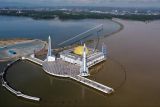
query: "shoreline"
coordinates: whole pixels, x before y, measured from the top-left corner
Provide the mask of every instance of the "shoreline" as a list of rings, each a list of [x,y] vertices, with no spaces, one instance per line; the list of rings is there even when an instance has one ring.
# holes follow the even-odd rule
[[[33,40],[32,39],[26,38],[10,38],[12,39],[9,38],[7,39],[0,39],[0,48],[2,48],[6,47],[10,45],[14,45],[15,44],[24,42],[29,41]]]
[[[94,71],[90,79],[92,79],[103,84],[111,86],[116,90],[113,95],[105,96],[102,95],[93,90],[93,92],[88,89],[88,87],[83,87],[77,83],[72,83],[68,79],[61,81],[61,78],[52,78],[44,73],[46,77],[42,76],[43,72],[40,68],[37,68],[32,65],[24,63],[16,65],[15,66],[8,75],[8,80],[12,81],[21,87],[18,89],[23,89],[23,83],[19,82],[22,77],[26,83],[26,86],[30,89],[32,88],[35,89],[38,87],[43,87],[36,91],[33,90],[29,90],[28,93],[42,93],[42,95],[45,99],[41,101],[40,105],[62,106],[65,104],[79,106],[107,106],[111,107],[120,106],[137,106],[144,107],[148,105],[152,107],[153,106],[160,106],[159,97],[159,91],[160,87],[159,82],[160,68],[159,66],[160,60],[157,60],[160,56],[159,44],[160,36],[158,36],[160,33],[160,21],[146,24],[146,23],[138,21],[123,20],[119,19],[113,19],[117,21],[122,24],[124,28],[120,30],[118,26],[117,32],[109,36],[101,38],[99,44],[103,43],[107,46],[108,50],[108,54],[110,58],[106,61],[92,69],[95,70]],[[3,88],[1,87],[2,93],[0,97],[1,101],[6,103],[0,105],[7,106],[13,105],[17,106],[19,105],[26,106],[26,103],[22,104],[18,102],[16,98],[13,98],[5,92],[3,92]],[[3,66],[7,63],[1,63],[1,69]],[[29,83],[31,79],[34,82],[30,85]],[[27,106],[34,106],[34,104],[27,104]],[[57,98],[58,94],[55,93],[63,93],[63,95],[61,94]],[[67,94],[70,92],[74,92],[74,94]],[[58,84],[61,84],[57,87],[53,87]],[[41,96],[34,94],[32,95]],[[62,88],[60,90],[57,88]],[[71,88],[73,90],[68,90]],[[125,72],[123,71],[125,68]],[[123,66],[123,68],[120,67]]]
[[[122,30],[124,29],[124,25],[118,21],[117,22],[117,18],[112,18],[114,19],[110,20],[118,24],[119,26],[120,24],[120,28],[116,31],[109,34],[106,34],[102,37],[106,38],[105,37],[111,36],[118,33]]]
[[[0,39],[0,48],[4,48],[8,46],[17,44],[27,42],[34,40],[30,38],[9,38],[7,39]],[[121,31],[122,29],[123,31],[124,25],[116,20],[116,18],[115,18],[110,21],[113,21],[115,23],[116,23],[121,26],[120,27],[120,28],[116,31],[109,34],[105,34],[101,36],[100,35],[100,39],[105,38],[109,36],[113,35]],[[75,44],[71,44],[67,46],[63,47],[61,47],[53,49],[54,51],[59,52],[66,49],[76,46],[77,46],[77,43],[73,43]],[[93,38],[93,39],[86,41],[89,45],[91,43],[94,41],[91,41],[97,38]],[[44,50],[43,54],[46,54],[47,50],[46,53]],[[37,55],[39,56],[38,52]],[[47,42],[46,40],[45,42]]]

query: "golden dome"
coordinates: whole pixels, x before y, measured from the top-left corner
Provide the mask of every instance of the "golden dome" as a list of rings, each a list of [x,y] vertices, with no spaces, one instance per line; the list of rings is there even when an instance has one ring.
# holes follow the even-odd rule
[[[75,46],[73,53],[79,55],[83,55],[83,48],[85,47],[81,46],[77,46],[76,48]],[[88,50],[86,46],[86,54],[88,54]]]

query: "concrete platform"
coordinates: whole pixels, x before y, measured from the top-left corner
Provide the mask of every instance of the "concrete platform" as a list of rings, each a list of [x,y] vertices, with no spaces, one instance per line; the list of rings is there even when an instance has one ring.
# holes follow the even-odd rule
[[[57,60],[52,62],[44,61],[41,60],[36,58],[26,57],[28,58],[23,58],[25,59],[32,62],[42,66],[43,70],[47,73],[53,76],[66,78],[70,78],[76,81],[88,86],[97,90],[106,94],[110,94],[110,93],[114,92],[114,89],[97,82],[80,76],[80,66],[76,65],[78,64],[73,64],[66,62],[61,59],[57,59]]]
[[[110,94],[110,93],[114,92],[114,89],[113,89],[109,87],[104,85],[92,80],[88,79],[84,77],[80,76],[80,67],[77,65],[72,64],[64,61],[60,59],[58,60],[57,60],[53,62],[44,62],[43,65],[42,65],[45,72],[51,75],[61,77],[67,77],[77,81],[78,82],[79,82],[90,87],[102,92],[106,94]]]

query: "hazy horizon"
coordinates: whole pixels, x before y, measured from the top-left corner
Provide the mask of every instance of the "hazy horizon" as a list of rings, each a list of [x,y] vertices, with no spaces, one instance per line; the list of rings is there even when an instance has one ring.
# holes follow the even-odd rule
[[[97,7],[102,6],[119,7],[160,7],[160,0],[7,0],[3,1],[5,0],[0,0],[0,7],[36,7],[40,6],[38,7],[44,6],[48,7],[61,6],[99,6]]]

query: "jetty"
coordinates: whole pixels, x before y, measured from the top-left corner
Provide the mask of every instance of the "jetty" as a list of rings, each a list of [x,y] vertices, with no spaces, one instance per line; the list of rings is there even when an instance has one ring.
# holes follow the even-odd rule
[[[63,61],[59,59],[59,60],[54,61],[56,62],[44,62],[43,64],[43,68],[45,72],[51,75],[61,77],[67,77],[77,81],[78,82],[79,82],[90,87],[95,89],[104,93],[109,94],[115,91],[113,90],[115,89],[113,89],[109,87],[104,85],[92,80],[86,78],[79,75],[79,71],[80,67],[72,64],[66,63],[68,62],[63,62]]]
[[[32,62],[37,64],[43,67],[43,70],[48,74],[53,75],[51,76],[62,77],[69,78],[81,83],[89,87],[94,88],[94,89],[104,93],[106,94],[110,94],[110,93],[114,92],[114,89],[107,86],[99,83],[95,81],[88,79],[79,75],[79,72],[80,66],[79,66],[72,64],[71,64],[60,59],[56,59],[58,60],[52,62],[44,61],[41,60],[36,58],[30,57],[26,57],[22,59],[25,59]]]
[[[48,51],[46,59],[44,61],[35,57],[34,53],[29,55],[24,55],[20,58],[22,59],[18,59],[7,64],[7,67],[3,69],[5,70],[0,74],[2,77],[2,86],[4,87],[12,93],[16,95],[17,97],[21,97],[32,100],[36,101],[40,101],[40,98],[36,97],[31,97],[33,96],[26,95],[19,91],[17,91],[10,86],[8,84],[5,78],[6,77],[6,73],[9,67],[21,60],[26,60],[41,66],[46,73],[56,77],[69,78],[87,86],[101,92],[106,94],[110,94],[114,92],[114,89],[112,88],[97,82],[93,80],[88,79],[87,77],[90,76],[89,67],[93,66],[107,59],[106,57],[107,51],[104,45],[102,45],[102,50],[100,51],[93,48],[87,48],[87,46],[85,44],[74,48],[74,49],[65,50],[59,53],[59,57],[52,55],[51,43],[51,39],[49,35],[48,42],[49,40],[48,47]]]
[[[15,63],[21,60],[19,59],[16,60],[11,62],[7,64],[7,68],[6,66],[1,74],[2,78],[1,77],[2,86],[4,87],[13,94],[17,96],[17,97],[21,97],[27,99],[36,101],[40,101],[40,98],[31,96],[24,94],[21,92],[14,89],[10,86],[8,84],[6,79],[6,75],[7,71],[9,68],[10,67]]]
[[[100,91],[101,92],[108,94],[112,93],[113,91],[114,93],[114,89],[113,89],[109,87],[104,85],[92,80],[86,78],[79,75],[77,76],[71,77],[73,76],[69,77],[72,78],[72,79],[77,81],[90,87]]]
[[[107,51],[104,45],[102,45],[102,51],[94,50],[96,49],[87,48],[85,44],[83,45],[85,46],[79,46],[74,49],[72,49],[66,50],[60,53],[60,58],[56,58],[53,54],[52,56],[51,45],[51,39],[49,35],[48,42],[48,51],[46,59],[43,61],[39,59],[34,57],[34,54],[29,56],[30,57],[22,57],[23,60],[26,60],[25,59],[29,61],[37,64],[41,66],[46,73],[55,76],[65,78],[70,78],[90,87],[102,92],[106,94],[110,94],[111,93],[115,90],[109,87],[92,80],[86,78],[86,76],[89,76],[89,70],[88,68],[92,66],[105,60],[106,60],[106,51]]]
[[[41,67],[44,61],[41,60],[37,58],[33,57],[22,57],[22,60],[27,60],[34,63],[40,65]]]
[[[37,101],[40,101],[40,98],[36,97],[31,97],[33,96],[26,95],[19,91],[14,90],[14,89],[7,84],[7,82],[3,81],[2,84],[3,88],[4,87],[12,93],[16,95],[18,97],[22,97],[26,99]]]

